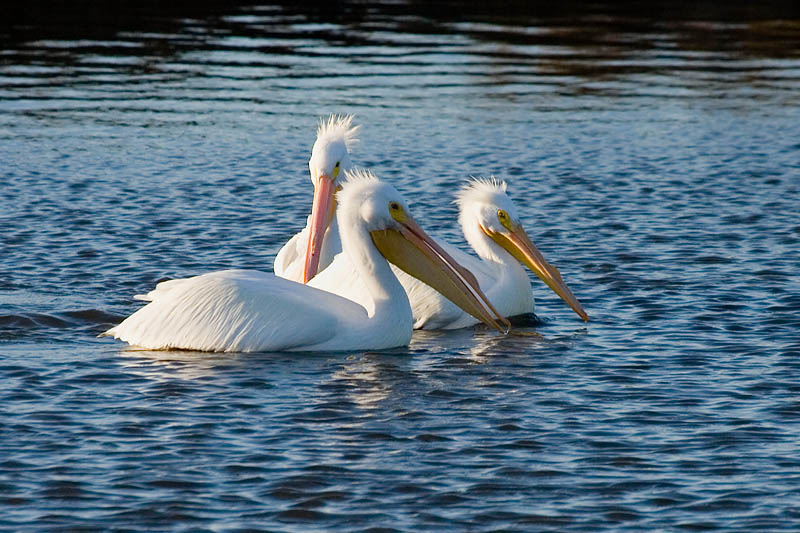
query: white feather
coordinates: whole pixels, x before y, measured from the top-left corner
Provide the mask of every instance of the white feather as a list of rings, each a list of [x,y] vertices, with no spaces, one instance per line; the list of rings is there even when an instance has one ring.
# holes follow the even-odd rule
[[[533,312],[534,301],[527,272],[516,259],[486,236],[478,226],[491,213],[495,213],[500,208],[506,209],[516,220],[516,209],[506,193],[506,184],[493,178],[486,179],[473,179],[458,192],[456,201],[459,206],[459,221],[465,236],[479,257],[468,254],[448,243],[439,243],[456,261],[475,275],[483,291],[501,315],[507,317]],[[415,329],[453,329],[471,326],[479,322],[432,288],[393,266],[393,271],[404,288],[411,304]],[[370,304],[369,293],[356,274],[356,269],[346,254],[337,254],[329,267],[310,280],[309,285],[352,300],[368,308]]]
[[[369,309],[345,298],[265,273],[247,270],[229,270],[161,283],[145,297],[151,301],[105,334],[146,349],[185,349],[211,351],[331,351],[387,348],[407,344],[411,339],[412,315],[405,292],[372,242],[369,231],[398,226],[387,209],[390,202],[405,203],[395,189],[365,174],[345,185],[341,192],[338,215],[344,249],[371,298],[372,304]]]

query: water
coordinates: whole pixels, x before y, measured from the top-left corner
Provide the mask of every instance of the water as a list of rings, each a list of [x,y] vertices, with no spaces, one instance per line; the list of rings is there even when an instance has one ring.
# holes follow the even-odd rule
[[[476,3],[442,13],[422,5],[260,6],[74,9],[28,2],[13,9],[0,32],[0,220],[0,528],[6,530],[533,531],[666,530],[787,531],[800,529],[800,314],[800,14],[790,6],[616,7],[576,3],[531,15],[521,3],[493,15]],[[306,166],[318,116],[350,111],[364,127],[353,160],[401,188],[421,224],[434,235],[461,243],[451,193],[471,174],[506,178],[530,236],[564,276],[593,319],[587,326],[535,278],[538,321],[526,325],[543,336],[502,338],[488,329],[415,333],[411,346],[390,351],[308,355],[142,352],[94,336],[138,308],[132,297],[164,279],[233,267],[268,269],[280,245],[303,224],[311,199]]]

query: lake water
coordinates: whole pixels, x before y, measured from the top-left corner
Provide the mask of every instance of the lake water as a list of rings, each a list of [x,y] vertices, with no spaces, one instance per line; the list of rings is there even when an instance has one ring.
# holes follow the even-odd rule
[[[618,7],[579,3],[539,12],[517,2],[495,14],[477,3],[440,10],[412,3],[260,6],[140,8],[24,2],[0,26],[0,529],[11,531],[601,531],[681,530],[798,531],[800,525],[800,12],[788,2],[773,10],[760,6]],[[462,244],[452,194],[469,176],[493,174],[506,180],[529,234],[579,297],[592,319],[587,325],[533,276],[537,318],[522,325],[543,337],[503,337],[487,328],[415,333],[410,347],[383,352],[315,354],[213,354],[135,351],[97,334],[139,308],[132,295],[150,290],[158,280],[236,267],[270,270],[278,248],[304,224],[312,198],[306,165],[319,116],[353,112],[363,129],[352,159],[401,189],[422,226],[439,238]]]

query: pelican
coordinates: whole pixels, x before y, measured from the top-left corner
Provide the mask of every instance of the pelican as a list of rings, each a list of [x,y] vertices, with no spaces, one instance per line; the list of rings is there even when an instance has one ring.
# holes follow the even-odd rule
[[[280,277],[304,283],[311,279],[317,271],[328,266],[335,255],[342,251],[338,225],[335,217],[336,203],[334,195],[336,191],[339,177],[352,168],[349,151],[357,141],[356,135],[360,126],[352,126],[353,115],[330,115],[327,121],[321,120],[318,129],[309,164],[310,177],[315,189],[311,215],[307,218],[307,225],[303,230],[292,237],[279,251],[274,262],[273,272]]]
[[[458,192],[456,202],[459,207],[459,222],[466,239],[478,256],[469,255],[450,245],[443,244],[444,249],[458,262],[475,275],[480,286],[500,316],[507,317],[534,312],[534,301],[530,281],[523,265],[530,269],[568,304],[583,320],[588,320],[588,316],[578,300],[564,282],[558,270],[547,262],[523,229],[515,206],[507,194],[507,185],[493,178],[487,179],[473,179]],[[471,326],[479,322],[429,286],[395,268],[398,278],[408,294],[413,313],[415,329],[453,329]],[[347,257],[342,254],[335,258],[331,265],[309,282],[311,286],[348,297],[352,300],[364,303],[369,298]]]
[[[348,256],[370,298],[366,306],[321,290],[259,271],[229,270],[163,282],[142,298],[150,302],[105,334],[146,349],[184,349],[220,352],[285,351],[339,351],[389,348],[408,344],[411,338],[413,319],[408,297],[390,268],[387,259],[445,294],[467,312],[503,332],[502,319],[492,315],[491,308],[473,276],[462,268],[421,229],[410,215],[407,204],[393,187],[362,171],[352,175],[339,194],[338,220],[344,255]]]

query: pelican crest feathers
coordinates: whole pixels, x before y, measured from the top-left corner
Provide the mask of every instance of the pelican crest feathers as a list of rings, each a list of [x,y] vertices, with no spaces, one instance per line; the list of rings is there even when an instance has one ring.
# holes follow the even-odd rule
[[[486,199],[487,203],[491,201],[491,198],[498,194],[505,195],[507,191],[507,185],[505,181],[497,179],[493,175],[488,178],[478,177],[472,177],[467,184],[462,187],[456,194],[456,199],[453,201],[460,207],[469,202],[476,201],[480,199]]]
[[[376,182],[380,180],[369,170],[365,169],[353,169],[346,171],[345,175],[347,184],[354,184],[362,182]],[[349,187],[350,185],[346,185]]]
[[[345,180],[341,188],[336,194],[340,206],[351,203],[355,197],[366,188],[374,187],[383,184],[371,171],[362,169],[353,169],[345,172]]]
[[[354,145],[358,143],[357,135],[361,125],[351,125],[355,115],[349,114],[345,115],[331,114],[326,121],[323,117],[320,119],[317,132],[317,139],[332,138],[342,138],[347,149],[351,150]]]

